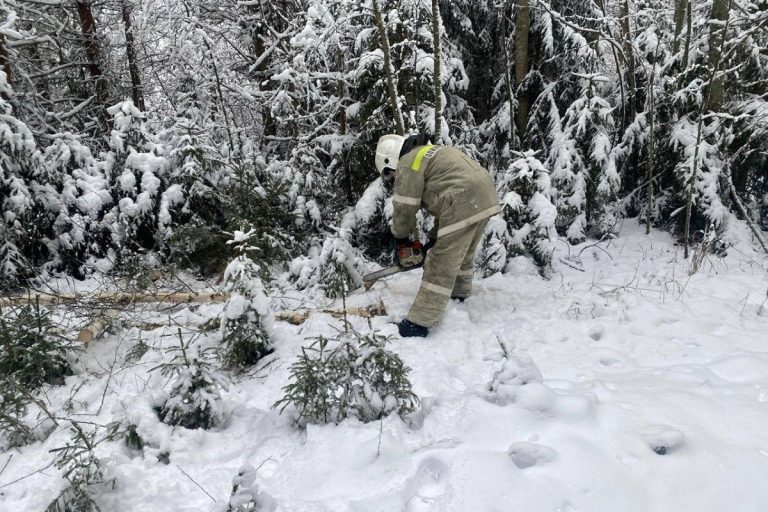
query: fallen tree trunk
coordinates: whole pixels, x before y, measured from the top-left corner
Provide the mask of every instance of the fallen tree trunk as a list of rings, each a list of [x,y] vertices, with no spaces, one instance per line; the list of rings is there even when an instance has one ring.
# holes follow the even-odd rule
[[[119,305],[125,305],[133,303],[170,303],[174,304],[193,303],[217,303],[224,302],[229,298],[228,294],[217,292],[155,292],[149,293],[121,292],[86,294],[53,294],[42,292],[30,292],[24,295],[6,296],[0,297],[0,307],[6,306],[31,304],[50,305],[69,304],[77,302],[89,302]]]
[[[388,314],[382,301],[375,304],[361,307],[349,307],[345,309],[325,309],[313,310],[309,309],[292,311],[281,311],[274,314],[275,320],[288,322],[293,325],[299,325],[306,321],[312,313],[324,313],[339,319],[345,316],[354,316],[368,318],[379,316],[384,316]],[[119,319],[120,311],[110,308],[78,332],[78,340],[86,344],[101,336]],[[187,324],[171,323],[166,324],[146,322],[132,323],[124,323],[125,327],[130,327],[145,331],[150,331],[165,327],[172,327],[176,329],[180,327],[195,328],[204,331],[212,331],[219,328],[219,319],[214,317],[202,323],[191,323]]]

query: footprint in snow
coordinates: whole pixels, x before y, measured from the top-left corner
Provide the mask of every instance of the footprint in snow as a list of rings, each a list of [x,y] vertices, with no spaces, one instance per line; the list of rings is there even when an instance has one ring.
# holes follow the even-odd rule
[[[520,469],[525,469],[553,461],[557,456],[557,452],[553,449],[547,446],[535,443],[523,441],[512,443],[508,449],[508,454],[514,464]]]
[[[602,325],[594,325],[590,327],[588,332],[590,337],[595,341],[599,341],[604,335],[605,331],[605,327]]]
[[[406,505],[405,512],[422,512],[437,511],[442,509],[439,499],[446,491],[448,476],[448,468],[443,462],[435,458],[427,458],[421,462],[414,476],[410,479],[406,488]]]
[[[646,428],[644,433],[641,434],[641,437],[651,450],[660,455],[666,455],[678,450],[684,444],[685,438],[683,433],[676,429],[666,425],[653,425]]]

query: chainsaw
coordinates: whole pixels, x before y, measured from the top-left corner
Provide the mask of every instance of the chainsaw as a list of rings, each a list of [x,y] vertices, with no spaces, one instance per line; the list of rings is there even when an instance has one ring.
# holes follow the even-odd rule
[[[378,280],[401,272],[405,272],[417,269],[423,267],[428,252],[434,245],[434,241],[431,241],[422,247],[420,242],[415,242],[412,246],[412,253],[408,258],[416,261],[414,264],[405,266],[397,265],[393,265],[365,275],[362,278],[365,288],[368,289]]]

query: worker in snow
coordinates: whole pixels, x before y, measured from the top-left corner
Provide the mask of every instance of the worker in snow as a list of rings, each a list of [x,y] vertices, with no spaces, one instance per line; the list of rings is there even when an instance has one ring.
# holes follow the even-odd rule
[[[397,325],[401,336],[427,336],[429,328],[438,322],[449,299],[465,300],[471,293],[475,252],[489,218],[501,211],[494,184],[488,172],[475,161],[456,148],[429,144],[426,135],[414,135],[405,139],[401,136],[391,134],[380,137],[375,156],[375,164],[385,182],[394,183],[392,230],[396,242],[394,261],[406,270],[424,264],[424,271],[419,291],[406,318]],[[435,224],[430,233],[428,245],[422,248],[420,241],[409,238],[416,224],[416,214],[422,207],[435,217]]]

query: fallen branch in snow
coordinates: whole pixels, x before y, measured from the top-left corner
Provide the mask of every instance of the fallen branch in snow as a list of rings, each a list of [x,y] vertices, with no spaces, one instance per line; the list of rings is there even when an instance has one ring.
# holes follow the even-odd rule
[[[216,499],[204,488],[196,481],[185,471],[177,464],[176,465],[176,466],[183,475],[185,476],[194,484],[200,489],[215,503],[216,503]]]
[[[724,174],[729,191],[742,216],[745,220],[758,242],[766,253],[768,255],[768,244],[762,234],[761,230],[757,227],[744,206],[743,203],[737,193],[730,174],[729,168]]]

